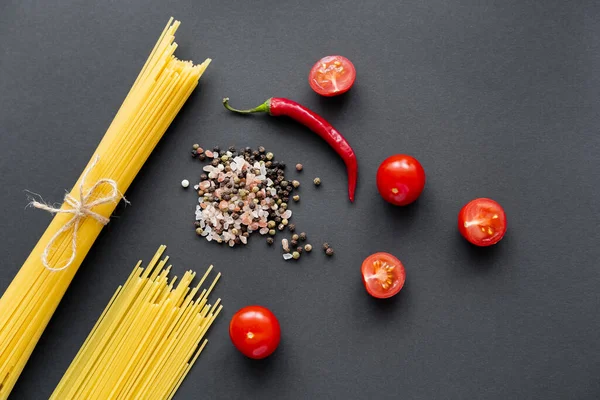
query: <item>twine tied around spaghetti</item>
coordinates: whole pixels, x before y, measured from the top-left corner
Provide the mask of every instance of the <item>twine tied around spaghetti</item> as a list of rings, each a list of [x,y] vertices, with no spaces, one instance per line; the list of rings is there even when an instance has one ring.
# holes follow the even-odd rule
[[[57,208],[50,206],[44,202],[32,201],[28,204],[39,209],[47,211],[53,214],[72,214],[72,218],[55,233],[48,243],[42,254],[42,261],[45,268],[51,271],[60,271],[69,267],[73,262],[76,256],[78,231],[80,225],[85,218],[90,217],[94,219],[103,225],[107,225],[110,219],[92,210],[95,207],[104,204],[116,202],[122,199],[128,204],[130,204],[119,190],[116,182],[111,179],[100,179],[86,191],[84,188],[88,174],[96,165],[99,160],[99,156],[97,154],[92,163],[84,172],[81,178],[79,186],[79,193],[80,201],[69,193],[65,195],[63,205]],[[69,259],[63,266],[56,268],[50,266],[48,260],[48,255],[59,236],[71,229],[73,230],[71,245],[71,255]],[[94,193],[100,186],[105,184],[111,186],[111,192],[104,197],[94,198]],[[61,208],[67,204],[70,208]]]

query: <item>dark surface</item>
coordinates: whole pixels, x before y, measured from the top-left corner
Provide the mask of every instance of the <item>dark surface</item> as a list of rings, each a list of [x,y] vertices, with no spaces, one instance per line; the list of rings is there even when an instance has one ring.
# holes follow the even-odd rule
[[[596,1],[446,0],[396,2],[282,1],[77,2],[4,0],[0,5],[0,181],[2,263],[0,292],[4,291],[51,219],[44,212],[26,208],[25,188],[58,202],[78,177],[102,137],[169,16],[183,20],[177,35],[180,58],[214,59],[197,89],[126,194],[133,206],[119,211],[98,239],[45,332],[12,394],[18,400],[48,398],[118,284],[123,283],[137,259],[149,260],[159,244],[164,243],[179,275],[186,268],[202,270],[211,262],[224,274],[216,292],[227,307],[209,334],[210,343],[177,394],[176,399],[599,399],[600,395],[599,195],[600,105],[600,8]],[[293,206],[295,223],[317,248],[326,239],[337,249],[334,257],[327,258],[317,250],[297,263],[283,262],[279,248],[267,248],[263,238],[253,237],[247,247],[232,250],[197,238],[193,231],[194,191],[180,188],[183,177],[194,181],[202,172],[187,153],[194,141],[204,146],[265,146],[290,165],[303,162],[301,202]],[[220,102],[226,94],[237,107],[255,106],[270,96],[290,97],[325,115],[348,139],[358,153],[360,170],[356,204],[347,202],[344,166],[317,136],[289,121],[261,116],[243,118],[227,114]],[[273,357],[259,362],[244,359],[229,342],[228,320],[239,307],[256,303],[269,307],[280,318],[283,334],[281,346]],[[376,192],[375,175],[379,162],[392,153],[408,153],[420,159],[429,177],[422,198],[411,207],[395,208],[384,203]],[[463,203],[485,195],[504,205],[510,223],[505,239],[495,248],[476,249],[458,235],[455,218]],[[383,303],[367,297],[360,279],[360,263],[369,253],[382,250],[396,254],[407,266],[407,284],[398,297]],[[331,99],[319,98],[307,85],[307,72],[318,58],[333,53],[339,53],[354,61],[359,77],[347,96]],[[310,183],[317,174],[324,182],[318,190]]]

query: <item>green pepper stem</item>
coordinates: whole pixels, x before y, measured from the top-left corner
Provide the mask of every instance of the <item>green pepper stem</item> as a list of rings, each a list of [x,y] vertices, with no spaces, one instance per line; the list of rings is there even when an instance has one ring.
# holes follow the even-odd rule
[[[247,114],[264,112],[269,113],[270,111],[270,100],[272,99],[269,99],[262,104],[254,108],[245,110],[239,110],[234,108],[229,105],[229,98],[224,98],[223,100],[223,104],[226,109],[230,111],[242,114]]]

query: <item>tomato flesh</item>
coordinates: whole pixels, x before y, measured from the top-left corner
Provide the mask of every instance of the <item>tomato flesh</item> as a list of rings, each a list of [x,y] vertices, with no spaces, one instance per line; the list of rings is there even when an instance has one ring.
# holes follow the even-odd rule
[[[478,246],[490,246],[496,244],[504,237],[507,227],[506,215],[501,205],[489,198],[479,198],[471,201],[464,206],[460,211],[458,217],[458,228],[463,237],[471,243]]]
[[[419,161],[408,155],[398,154],[387,158],[381,164],[378,169],[376,178],[378,191],[385,200],[394,205],[403,206],[407,205],[415,201],[420,195],[424,188],[426,180],[425,172]]]
[[[405,282],[406,274],[403,264],[395,257],[389,253],[379,252],[368,257],[364,260],[361,268],[363,283],[368,293],[375,298],[388,298],[397,294],[402,288]]]
[[[267,357],[273,353],[279,345],[280,339],[280,326],[278,321],[274,314],[265,307],[257,306],[249,306],[241,309],[233,316],[230,323],[229,333],[233,344],[241,353],[250,358],[255,359],[261,359]]]
[[[342,94],[346,92],[353,86],[356,76],[356,71],[354,66],[350,60],[342,56],[336,55],[332,56],[327,56],[318,61],[311,69],[309,75],[309,83],[312,89],[317,93],[323,96],[334,96]]]

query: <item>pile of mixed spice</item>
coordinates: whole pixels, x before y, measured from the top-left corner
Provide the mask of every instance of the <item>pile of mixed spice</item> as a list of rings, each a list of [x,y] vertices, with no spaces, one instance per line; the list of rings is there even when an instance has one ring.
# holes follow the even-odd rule
[[[262,235],[268,235],[267,244],[272,245],[277,231],[288,230],[293,233],[296,227],[289,221],[293,212],[287,208],[289,200],[299,201],[301,197],[293,192],[301,185],[297,180],[288,181],[285,177],[286,164],[275,160],[273,153],[267,152],[262,146],[255,150],[247,147],[238,151],[233,146],[224,151],[217,147],[207,151],[195,143],[191,156],[210,163],[202,168],[205,173],[201,175],[199,184],[194,186],[199,196],[196,211],[196,233],[210,241],[227,244],[232,247],[241,244],[247,244],[250,233],[257,232]],[[312,245],[298,246],[298,240],[306,241],[306,233],[292,235],[291,249],[287,240],[283,239],[284,259],[298,259],[303,250],[310,253]],[[302,171],[302,164],[297,164],[296,171]]]

